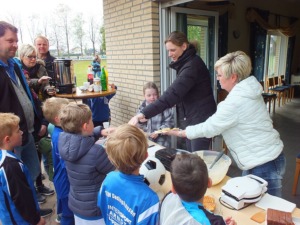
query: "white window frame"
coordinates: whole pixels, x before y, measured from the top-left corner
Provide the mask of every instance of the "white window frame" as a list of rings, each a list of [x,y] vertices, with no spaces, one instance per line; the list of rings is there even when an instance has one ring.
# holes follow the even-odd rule
[[[286,69],[287,56],[288,46],[288,37],[284,35],[277,31],[268,31],[267,34],[266,41],[265,60],[264,73],[266,77],[265,78],[283,75],[285,75]],[[276,70],[274,74],[269,74],[269,59],[270,41],[270,35],[279,36],[281,37],[280,47],[280,51],[279,55],[280,55],[279,65],[277,71]]]

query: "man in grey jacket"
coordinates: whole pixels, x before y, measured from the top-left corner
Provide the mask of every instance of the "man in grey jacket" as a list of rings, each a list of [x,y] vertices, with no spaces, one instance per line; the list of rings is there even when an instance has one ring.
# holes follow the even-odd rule
[[[22,146],[16,147],[14,151],[22,160],[29,170],[32,180],[35,181],[40,172],[40,166],[32,132],[34,131],[34,119],[36,115],[36,111],[30,91],[23,73],[19,65],[13,58],[15,56],[18,46],[17,28],[10,24],[4,21],[0,21],[0,98],[0,112],[8,112],[16,114],[20,119],[20,128],[23,132],[22,141]],[[52,213],[52,209],[48,209],[41,212],[44,217]]]

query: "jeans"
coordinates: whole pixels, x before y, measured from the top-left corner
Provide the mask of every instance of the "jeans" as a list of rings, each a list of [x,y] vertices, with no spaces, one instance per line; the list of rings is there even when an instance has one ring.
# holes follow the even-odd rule
[[[286,163],[286,159],[283,153],[281,153],[277,158],[262,165],[256,167],[249,170],[243,171],[242,176],[246,175],[251,174],[255,175],[267,181],[268,183],[267,189],[268,187],[267,193],[268,193],[275,196],[281,197],[282,195],[282,182],[283,176],[285,172]]]
[[[33,182],[34,182],[40,173],[41,171],[40,165],[34,140],[33,136],[30,132],[28,135],[28,141],[25,145],[17,147],[16,147],[14,151],[17,156],[21,159],[28,169],[31,176]]]

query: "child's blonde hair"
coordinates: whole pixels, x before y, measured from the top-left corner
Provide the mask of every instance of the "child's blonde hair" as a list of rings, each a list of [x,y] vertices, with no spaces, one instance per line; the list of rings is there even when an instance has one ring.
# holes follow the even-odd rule
[[[85,104],[77,104],[73,102],[72,102],[62,108],[60,112],[59,117],[62,129],[67,132],[69,133],[73,133],[77,134],[81,133],[82,129],[82,125],[89,122],[90,121],[92,117],[92,113],[89,107]]]
[[[138,128],[134,126],[127,124],[123,124],[116,129],[107,140],[106,151],[110,160],[115,167],[120,171],[126,174],[131,174],[140,167],[142,163],[145,159],[147,155],[148,142],[146,137],[144,133]]]
[[[6,136],[11,136],[14,129],[19,126],[20,118],[12,113],[0,113],[0,122],[1,120],[0,127],[0,146],[4,145],[3,144],[3,140],[5,137]]]
[[[55,117],[57,117],[58,116],[61,109],[61,108],[69,103],[69,100],[64,98],[54,97],[53,97],[46,99],[46,100],[43,104],[42,108],[44,117],[46,118],[46,120],[55,125],[59,125],[57,124],[55,124]]]

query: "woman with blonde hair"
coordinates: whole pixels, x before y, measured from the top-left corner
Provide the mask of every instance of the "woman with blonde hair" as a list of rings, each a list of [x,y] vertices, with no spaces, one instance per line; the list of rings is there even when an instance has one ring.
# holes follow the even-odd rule
[[[229,92],[225,100],[219,103],[216,113],[209,118],[205,122],[192,126],[188,126],[184,132],[183,130],[181,135],[191,139],[202,137],[213,137],[221,133],[230,152],[238,167],[243,171],[243,175],[252,174],[262,178],[268,182],[268,193],[281,197],[282,181],[285,170],[286,160],[283,151],[283,143],[280,138],[279,134],[273,127],[272,121],[265,105],[262,95],[262,87],[255,77],[250,75],[252,67],[250,57],[241,51],[237,51],[228,54],[218,60],[215,64],[215,69],[217,72],[217,77],[222,88]],[[169,134],[179,136],[178,132],[170,130]]]
[[[29,75],[30,80],[29,85],[38,95],[40,100],[42,101],[46,99],[49,95],[53,95],[54,94],[49,84],[49,79],[52,79],[48,75],[45,67],[45,63],[41,60],[37,59],[37,52],[35,47],[29,44],[26,44],[21,46],[19,50],[19,58],[21,62],[23,70],[27,71]]]

